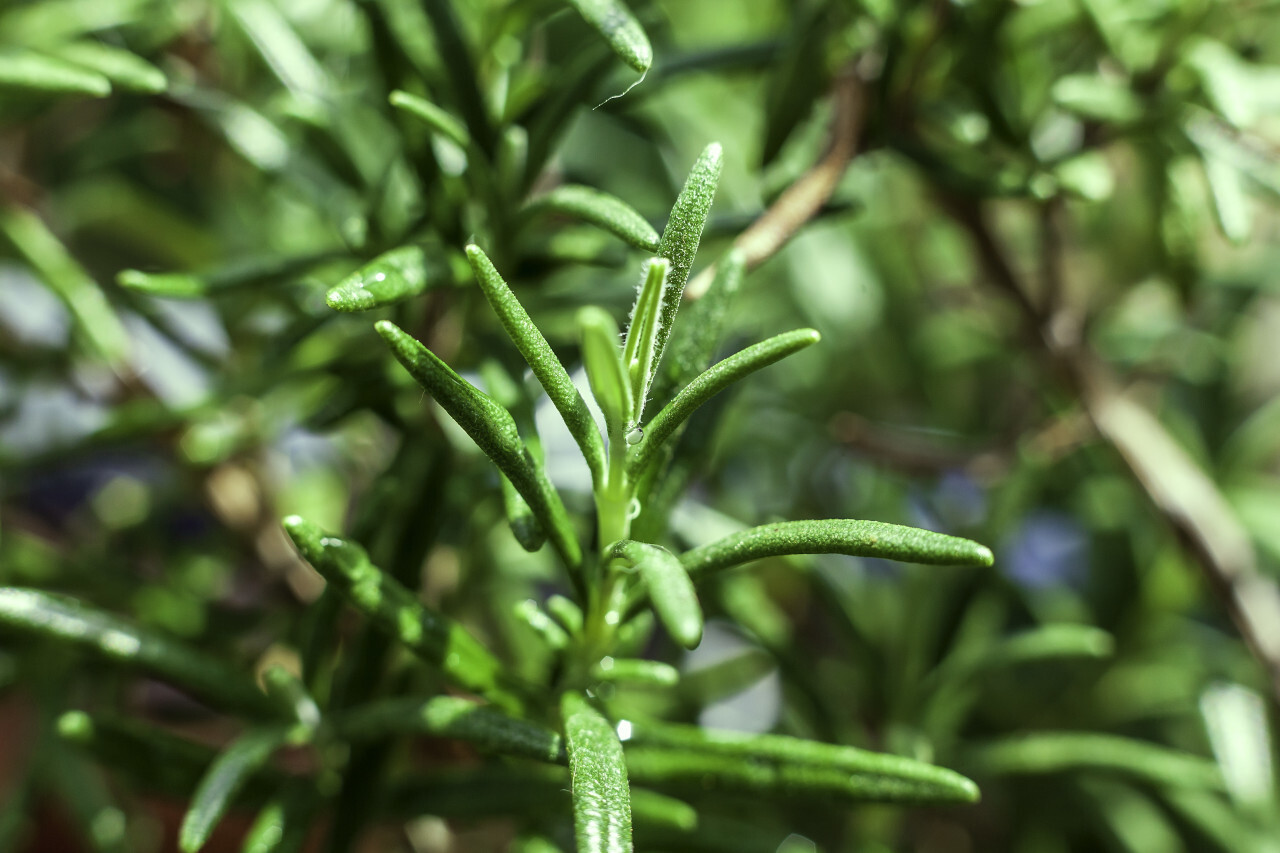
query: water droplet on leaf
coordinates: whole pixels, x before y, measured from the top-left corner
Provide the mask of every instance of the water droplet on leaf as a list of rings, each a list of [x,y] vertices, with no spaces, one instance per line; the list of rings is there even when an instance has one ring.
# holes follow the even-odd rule
[[[638,425],[626,433],[625,439],[628,445],[634,446],[640,443],[644,436],[643,430]]]

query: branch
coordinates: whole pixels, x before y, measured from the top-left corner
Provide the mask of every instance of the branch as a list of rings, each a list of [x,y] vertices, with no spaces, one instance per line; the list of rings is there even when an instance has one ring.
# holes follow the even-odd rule
[[[866,86],[850,64],[836,77],[832,93],[834,104],[830,127],[830,142],[824,156],[793,183],[745,230],[734,240],[733,247],[743,252],[748,270],[756,267],[775,254],[795,235],[804,224],[817,215],[828,202],[858,149],[866,112]],[[715,265],[701,271],[686,287],[684,299],[695,300],[705,293],[715,275]]]
[[[998,245],[975,199],[943,198],[943,206],[972,237],[980,261],[991,282],[1018,306],[1026,327],[1053,368],[1061,373],[1101,437],[1115,449],[1155,508],[1178,535],[1223,604],[1250,651],[1265,670],[1275,698],[1280,702],[1280,587],[1259,573],[1256,553],[1249,536],[1212,479],[1187,454],[1153,414],[1123,391],[1109,368],[1089,348],[1078,333],[1079,325],[1068,311],[1057,304],[1061,241],[1054,235],[1044,243],[1046,269],[1053,267],[1048,300],[1043,308],[1034,303]],[[1045,219],[1045,236],[1055,229],[1052,219]]]

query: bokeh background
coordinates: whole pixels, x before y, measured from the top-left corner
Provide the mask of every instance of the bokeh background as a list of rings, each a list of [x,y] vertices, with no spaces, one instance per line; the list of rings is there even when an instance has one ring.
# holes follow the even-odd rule
[[[519,372],[517,357],[470,280],[460,249],[471,238],[485,246],[571,370],[579,364],[573,316],[582,304],[603,304],[623,323],[643,255],[591,226],[522,210],[525,199],[567,181],[607,189],[660,225],[691,163],[708,141],[724,145],[725,169],[696,270],[789,210],[785,245],[759,250],[731,316],[726,351],[801,325],[819,329],[822,343],[757,375],[694,424],[687,488],[670,516],[670,541],[696,545],[743,524],[854,516],[969,536],[994,548],[994,569],[924,569],[835,556],[766,562],[703,591],[713,628],[698,651],[652,650],[690,672],[733,658],[747,673],[678,712],[707,725],[797,734],[906,754],[968,772],[985,792],[979,806],[927,810],[772,803],[724,814],[719,849],[1062,853],[1280,850],[1272,735],[1280,674],[1280,248],[1280,14],[1269,0],[971,0],[967,2],[692,0],[632,3],[655,46],[654,68],[623,98],[635,77],[567,5],[553,0],[7,0],[0,20],[0,583],[68,593],[256,670],[297,659],[297,636],[320,587],[277,526],[289,512],[373,542],[393,528],[429,530],[434,543],[417,555],[423,596],[458,615],[525,673],[545,666],[509,606],[560,588],[552,556],[522,552],[510,535],[490,464],[426,405],[371,330],[375,318],[395,316],[466,376],[506,377],[538,422],[552,475],[576,510],[589,506],[581,459]],[[84,707],[218,746],[238,725],[172,689],[47,642],[0,630],[0,850],[169,850],[186,800],[154,767],[102,764],[59,733],[59,714]],[[427,249],[429,285],[420,297],[373,313],[340,314],[324,303],[327,290],[380,254],[411,242]],[[435,814],[368,818],[359,850],[505,850],[510,822]],[[1091,654],[1025,656],[1008,638],[1050,624],[1097,628]],[[474,148],[463,148],[386,103],[396,87],[430,98],[466,123]],[[1000,744],[1044,732],[1074,735],[1030,759],[1001,757]],[[209,849],[234,850],[253,809],[239,810]],[[1120,736],[1152,747],[1126,764],[1106,739]],[[402,758],[402,771],[451,759],[439,749]]]

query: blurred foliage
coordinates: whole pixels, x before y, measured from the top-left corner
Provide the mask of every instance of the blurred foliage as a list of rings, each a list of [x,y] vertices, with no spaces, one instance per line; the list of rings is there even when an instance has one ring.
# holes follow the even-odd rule
[[[602,305],[622,325],[649,232],[636,222],[626,242],[548,192],[579,184],[623,198],[658,233],[697,152],[718,139],[725,161],[695,275],[821,160],[841,131],[833,86],[859,89],[858,153],[785,249],[756,259],[728,313],[725,353],[802,324],[824,339],[701,410],[683,436],[658,520],[637,525],[677,551],[776,520],[855,517],[928,528],[991,544],[994,569],[905,566],[840,554],[774,557],[699,586],[708,627],[697,650],[635,630],[634,654],[679,668],[675,686],[618,684],[605,698],[616,719],[638,721],[627,755],[638,849],[921,851],[1276,851],[1280,837],[1272,739],[1280,661],[1272,605],[1280,562],[1280,296],[1275,195],[1280,191],[1280,17],[1268,0],[913,1],[636,0],[633,20],[599,15],[613,4],[548,0],[8,0],[0,23],[0,585],[44,592],[9,596],[0,643],[0,850],[173,850],[189,799],[200,788],[201,822],[227,815],[206,848],[288,850],[553,850],[573,847],[568,771],[529,754],[558,723],[550,703],[514,759],[445,713],[444,676],[341,607],[279,527],[293,513],[361,544],[372,563],[474,634],[520,681],[549,686],[563,676],[548,635],[572,621],[571,588],[551,547],[526,553],[512,535],[494,467],[391,358],[370,327],[389,318],[511,410],[576,519],[591,516],[590,472],[475,285],[463,246],[482,244],[571,372],[580,376],[575,318],[582,305]],[[920,807],[819,799],[784,773],[739,773],[732,742],[674,763],[689,725],[642,738],[645,718],[847,744],[955,769],[979,784],[980,804]],[[645,54],[622,43],[644,28],[653,63],[634,89]],[[63,594],[90,604],[100,621],[84,629]],[[300,736],[317,713],[330,736]],[[544,622],[511,616],[528,599]]]

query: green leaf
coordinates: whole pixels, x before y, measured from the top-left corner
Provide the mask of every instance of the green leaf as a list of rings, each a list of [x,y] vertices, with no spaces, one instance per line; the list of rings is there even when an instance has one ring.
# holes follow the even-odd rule
[[[576,603],[560,595],[552,595],[545,602],[546,609],[570,635],[578,635],[583,631],[584,620],[582,612]]]
[[[523,549],[529,552],[535,552],[540,549],[546,540],[546,533],[528,504],[504,474],[499,474],[505,515],[514,536]]]
[[[314,809],[309,801],[297,791],[292,791],[264,806],[246,834],[241,853],[296,853],[302,849],[311,833],[314,817]]]
[[[637,72],[645,73],[652,64],[653,56],[652,48],[643,29],[622,0],[565,0],[569,5],[573,6],[586,21],[604,37],[616,55]]]
[[[88,95],[96,97],[105,97],[111,93],[111,82],[103,75],[73,63],[32,51],[5,50],[0,53],[0,91],[7,90]]]
[[[125,368],[130,349],[128,335],[100,287],[70,254],[66,248],[34,213],[19,207],[0,205],[0,229],[40,278],[66,306],[75,319],[77,334],[117,373]],[[0,70],[5,62],[0,58]]]
[[[914,528],[874,521],[832,519],[784,522],[751,528],[681,554],[680,560],[695,581],[700,582],[714,572],[764,557],[803,554],[836,553],[936,565],[990,566],[994,559],[990,549],[969,540]]]
[[[706,292],[682,316],[681,333],[672,344],[671,351],[663,365],[656,393],[660,401],[668,400],[709,366],[719,344],[730,305],[740,288],[745,272],[745,254],[734,248],[717,262],[715,274]]]
[[[539,634],[551,649],[562,650],[569,646],[569,637],[557,622],[553,620],[538,606],[537,602],[531,599],[526,599],[514,604],[513,611],[514,616]]]
[[[197,298],[206,294],[209,289],[208,283],[199,277],[191,274],[181,273],[163,273],[157,274],[147,273],[136,270],[123,270],[117,274],[116,281],[121,287],[155,296],[185,299]]]
[[[712,143],[702,153],[694,165],[674,206],[660,241],[659,254],[671,260],[671,270],[667,278],[662,301],[661,316],[658,326],[654,365],[661,360],[701,238],[718,182],[722,164],[722,149],[718,143]]]
[[[802,329],[778,335],[747,348],[723,360],[702,373],[681,391],[674,400],[662,409],[645,428],[645,434],[641,441],[629,451],[628,467],[631,477],[638,477],[667,439],[706,401],[733,383],[789,355],[820,341],[820,334],[814,329]]]
[[[203,652],[72,599],[35,590],[9,587],[0,589],[0,626],[53,639],[94,652],[108,659],[145,670],[219,707],[244,710],[257,716],[278,716],[275,706],[258,688],[249,675]]]
[[[1211,193],[1215,214],[1223,235],[1234,244],[1243,244],[1248,240],[1253,228],[1253,215],[1244,176],[1238,168],[1217,156],[1202,151],[1204,169]]]
[[[592,668],[591,673],[594,678],[603,681],[625,683],[648,684],[667,687],[674,686],[680,681],[680,673],[676,668],[658,661],[605,656]]]
[[[622,559],[638,570],[647,585],[648,593],[659,618],[675,640],[685,648],[695,648],[701,640],[703,628],[702,612],[690,577],[680,559],[662,547],[627,539],[613,546],[612,556]]]
[[[423,121],[432,131],[449,140],[465,150],[471,146],[471,139],[463,123],[445,110],[425,99],[400,90],[394,90],[389,97],[389,104]]]
[[[466,247],[466,254],[484,294],[506,330],[561,415],[571,434],[579,446],[597,482],[603,477],[604,451],[598,428],[583,399],[565,369],[523,307],[482,250],[473,244]]]
[[[541,467],[534,462],[520,438],[513,419],[507,410],[460,377],[425,347],[390,322],[382,321],[375,326],[395,355],[419,384],[423,386],[509,479],[534,512],[567,566],[572,570],[581,566],[582,552],[558,493],[554,490]]]
[[[998,740],[972,748],[967,754],[968,763],[978,772],[993,776],[1022,776],[1084,771],[1110,771],[1164,787],[1224,789],[1222,775],[1213,761],[1153,744],[1118,736],[1079,732],[1040,732]]]
[[[1054,83],[1051,91],[1054,101],[1064,108],[1084,117],[1119,124],[1130,123],[1142,117],[1143,105],[1140,99],[1123,80],[1091,74],[1065,75]]]
[[[346,277],[326,293],[326,303],[335,310],[349,312],[364,311],[398,302],[423,293],[431,284],[425,252],[420,246],[404,246],[382,254]]]
[[[105,77],[117,88],[145,94],[158,94],[168,89],[168,81],[164,73],[150,63],[133,53],[96,41],[82,40],[59,45],[54,52],[61,58]]]
[[[578,315],[584,365],[593,395],[604,416],[609,435],[616,435],[623,430],[631,410],[630,389],[623,366],[618,327],[609,314],[598,307],[588,307],[581,310]]]
[[[561,704],[572,782],[575,834],[578,853],[628,853],[632,850],[630,796],[626,763],[622,747],[614,728],[585,697],[575,692],[567,692],[562,696]]]
[[[662,258],[656,258],[646,262],[623,348],[622,364],[629,392],[625,397],[629,402],[627,421],[629,427],[637,423],[642,417],[654,371],[658,363],[657,343],[670,267],[669,262]]]
[[[631,805],[634,823],[654,828],[673,830],[679,832],[690,832],[698,827],[698,812],[694,807],[683,801],[645,788],[631,788]]]
[[[267,693],[287,714],[295,719],[308,732],[313,732],[321,723],[321,711],[305,686],[298,677],[279,665],[274,665],[267,668],[262,677]]]
[[[253,729],[233,741],[211,765],[194,794],[179,833],[179,846],[183,853],[196,853],[201,850],[237,793],[250,777],[263,767],[274,752],[286,741],[286,729],[276,727],[267,729]]]
[[[562,739],[558,734],[534,723],[514,718],[466,699],[441,696],[425,701],[418,699],[394,699],[371,703],[341,714],[334,722],[334,732],[340,738],[352,741],[374,740],[393,735],[417,734],[458,739],[472,743],[487,751],[564,765],[567,760]]]
[[[903,757],[777,735],[753,735],[634,720],[619,725],[626,735],[626,760],[633,779],[644,784],[688,786],[755,792],[768,795],[811,796],[815,794],[836,795],[846,799],[892,802],[976,802],[980,796],[976,784],[951,770]]]
[[[529,202],[526,206],[527,211],[548,211],[574,217],[595,225],[617,236],[634,247],[653,252],[659,251],[660,239],[659,235],[646,219],[625,202],[612,195],[593,188],[577,185],[563,185]]]
[[[420,657],[435,666],[452,682],[505,706],[519,706],[504,677],[502,664],[461,625],[422,604],[410,591],[371,563],[364,549],[355,543],[325,534],[320,528],[296,515],[284,519],[284,527],[304,558],[380,630],[391,635]]]

